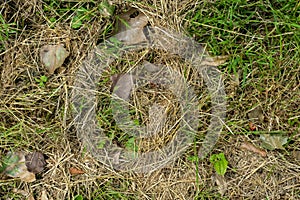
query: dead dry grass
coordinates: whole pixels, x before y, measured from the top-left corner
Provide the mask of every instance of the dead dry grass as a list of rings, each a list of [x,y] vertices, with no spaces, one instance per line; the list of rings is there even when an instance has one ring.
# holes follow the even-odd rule
[[[0,54],[0,159],[9,151],[20,150],[27,152],[38,150],[47,156],[48,167],[37,177],[37,181],[29,184],[5,177],[0,179],[0,195],[4,199],[24,199],[25,197],[15,192],[14,188],[33,194],[36,198],[45,190],[50,199],[73,199],[77,195],[81,195],[86,199],[243,199],[300,199],[300,161],[292,156],[292,152],[300,150],[299,129],[300,79],[299,56],[299,42],[291,42],[294,48],[280,50],[280,47],[267,43],[261,43],[262,52],[272,47],[276,53],[272,55],[273,68],[261,68],[259,56],[249,64],[253,68],[245,72],[241,66],[235,73],[229,66],[235,58],[229,58],[228,62],[219,67],[223,74],[228,98],[228,108],[226,125],[213,153],[224,152],[229,163],[229,168],[225,176],[227,190],[222,197],[212,177],[216,174],[208,159],[197,162],[189,160],[191,156],[196,155],[201,144],[207,123],[200,128],[195,143],[183,156],[167,166],[150,174],[138,174],[116,171],[106,167],[95,159],[87,152],[77,138],[70,106],[70,96],[76,72],[90,50],[113,33],[111,27],[115,22],[115,15],[108,17],[99,14],[90,19],[78,30],[72,29],[70,25],[74,10],[65,11],[65,17],[61,16],[55,8],[46,11],[44,6],[51,4],[39,0],[31,1],[17,0],[0,3],[1,13],[8,24],[14,22],[17,33],[2,41],[5,47]],[[157,25],[179,31],[187,32],[190,22],[186,19],[202,2],[165,0],[163,1],[151,1],[132,2],[112,1],[116,6],[116,14],[120,13],[132,6],[137,8],[149,17],[150,24]],[[290,141],[285,150],[267,151],[267,158],[242,150],[239,146],[246,141],[259,145],[258,132],[276,131],[284,132],[290,136]],[[49,75],[39,59],[39,49],[45,44],[64,44],[70,55],[66,60],[62,69],[58,70],[53,75]],[[249,130],[248,113],[257,106],[262,106],[264,120],[257,124],[259,131],[254,133]],[[231,41],[238,43],[244,48],[257,45],[254,37],[248,41],[250,35],[234,30],[232,34],[238,39]],[[198,87],[197,93],[203,92],[203,83],[192,71],[189,77],[193,86]],[[154,62],[174,65],[174,58],[155,57]],[[47,75],[49,79],[44,87],[40,87],[34,78]],[[201,32],[204,36],[203,41],[196,33],[195,36],[199,42],[205,42],[214,27],[207,27],[208,31]],[[73,176],[69,173],[70,166],[84,170],[85,174]],[[204,112],[210,112],[207,99],[203,98],[200,103]],[[217,51],[224,55],[233,55],[235,50],[226,49],[226,43],[223,50]],[[203,14],[210,8],[208,4],[214,5],[215,1],[207,1],[203,6]],[[74,8],[93,5],[78,2],[70,4]],[[144,90],[136,96],[136,102],[142,97],[149,98]],[[149,141],[144,146],[143,152],[155,147]],[[147,113],[147,106],[140,103],[140,110]],[[51,26],[50,17],[56,17],[57,22]],[[208,44],[209,51],[214,48],[218,43]],[[274,39],[281,34],[284,38],[284,33],[276,33]],[[109,82],[104,90],[109,93]],[[65,2],[59,2],[61,6],[69,4]],[[203,123],[209,120],[203,116]]]

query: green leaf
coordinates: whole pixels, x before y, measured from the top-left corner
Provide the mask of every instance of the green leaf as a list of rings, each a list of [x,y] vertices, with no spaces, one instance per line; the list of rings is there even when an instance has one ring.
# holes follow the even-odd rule
[[[38,84],[39,83],[42,81],[38,78],[35,78],[35,80]]]
[[[51,21],[49,22],[55,22],[56,20],[56,18],[55,17],[51,17],[49,20]]]
[[[44,87],[45,86],[44,82],[41,81],[39,84],[40,87]]]
[[[48,81],[48,77],[43,75],[43,76],[40,77],[40,80],[45,83],[46,82]]]
[[[81,195],[76,195],[74,198],[74,200],[83,200],[83,196]]]
[[[106,143],[103,139],[101,142],[100,140],[97,147],[100,149],[103,149]]]
[[[215,154],[211,155],[210,160],[211,163],[213,164],[216,171],[219,175],[224,175],[226,172],[228,166],[228,162],[225,157],[224,153],[218,153],[220,154]]]
[[[103,14],[103,15],[108,17],[112,15],[113,14],[115,10],[115,6],[111,5],[110,5],[108,1],[103,1],[98,7],[101,14]]]
[[[138,147],[135,143],[135,139],[136,138],[132,137],[128,139],[125,145],[126,149],[137,152],[138,148]]]
[[[45,86],[44,82],[45,84],[48,80],[48,77],[43,75],[44,76],[42,76],[39,78],[35,78],[35,80],[38,84],[39,82],[39,85],[40,87],[44,87]]]
[[[133,122],[135,125],[140,125],[140,123],[138,119],[134,119]]]
[[[2,165],[0,169],[0,173],[1,173],[6,170],[8,166],[14,165],[19,162],[20,159],[18,155],[17,154],[13,154],[11,153],[9,154],[3,158],[2,163]],[[13,170],[15,170],[14,167]]]
[[[121,41],[114,37],[110,37],[112,38],[109,38],[109,40],[112,44],[113,43],[114,46],[117,47],[121,45],[123,43]]]
[[[80,16],[75,16],[72,21],[71,26],[71,28],[76,29],[80,28],[82,25],[82,21]]]
[[[199,158],[198,156],[190,156],[187,158],[189,161],[196,162],[200,159]]]

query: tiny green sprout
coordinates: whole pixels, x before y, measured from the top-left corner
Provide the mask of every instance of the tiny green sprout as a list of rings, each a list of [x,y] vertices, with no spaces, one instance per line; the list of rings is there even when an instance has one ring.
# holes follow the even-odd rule
[[[56,21],[56,18],[55,17],[51,17],[49,20],[51,21],[49,22],[53,22],[52,23]]]
[[[210,162],[213,164],[215,169],[218,174],[223,176],[226,172],[228,166],[228,162],[225,157],[224,153],[220,153],[218,154],[214,154],[210,156]]]
[[[82,23],[91,19],[91,13],[90,13],[91,11],[87,9],[83,8],[80,8],[76,10],[76,15],[73,17],[71,25],[71,28],[76,29],[78,29],[84,24]]]
[[[100,149],[103,149],[105,146],[106,142],[104,141],[99,141],[98,146],[96,146]]]
[[[43,75],[44,76],[42,76],[39,78],[35,78],[35,80],[38,84],[39,83],[40,88],[41,87],[44,87],[46,82],[48,81],[48,77]]]
[[[79,29],[82,25],[82,20],[81,16],[76,15],[73,19],[72,22],[71,27],[74,29]]]
[[[194,162],[198,162],[199,161],[199,157],[197,156],[189,156],[186,158],[190,161]]]
[[[83,200],[83,196],[81,195],[76,195],[74,198],[74,200]]]
[[[140,125],[140,123],[138,119],[134,119],[133,122],[135,125]]]
[[[110,17],[112,14],[113,16],[113,14],[115,10],[115,6],[111,5],[108,1],[104,0],[106,1],[103,1],[99,4],[98,9],[99,7],[100,14],[106,17]]]
[[[137,152],[138,151],[138,147],[135,143],[135,139],[136,138],[133,137],[129,138],[125,144],[126,149],[130,150],[131,151]]]

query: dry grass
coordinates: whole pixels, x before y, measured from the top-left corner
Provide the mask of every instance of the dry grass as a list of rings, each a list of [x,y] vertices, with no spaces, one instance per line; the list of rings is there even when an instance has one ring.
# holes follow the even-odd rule
[[[149,174],[139,174],[115,171],[97,161],[84,147],[77,138],[70,103],[72,88],[77,70],[89,51],[99,43],[113,34],[112,28],[116,20],[115,15],[107,17],[96,9],[100,2],[92,3],[50,1],[45,2],[38,0],[33,1],[17,0],[0,3],[1,14],[6,22],[15,33],[9,33],[2,42],[0,57],[0,159],[9,151],[21,150],[27,152],[37,150],[43,152],[47,157],[48,167],[37,177],[37,181],[29,184],[16,179],[0,178],[0,195],[4,199],[24,199],[25,197],[14,192],[14,188],[31,193],[37,198],[44,189],[50,199],[73,199],[77,195],[81,195],[86,199],[263,199],[300,199],[300,161],[292,156],[292,152],[300,151],[300,126],[299,122],[300,84],[299,20],[299,4],[293,1],[284,8],[279,8],[283,3],[273,3],[274,13],[266,2],[250,2],[240,5],[235,1],[227,3],[223,1],[149,1],[131,2],[113,1],[117,15],[130,7],[135,7],[148,16],[151,25],[157,25],[192,35],[214,55],[230,55],[229,61],[219,68],[223,75],[227,96],[228,108],[226,125],[213,153],[224,152],[230,166],[225,175],[227,189],[223,197],[219,193],[218,188],[212,178],[216,174],[208,159],[193,162],[190,158],[198,154],[209,120],[205,115],[201,116],[203,124],[199,129],[199,134],[185,154],[165,167]],[[289,141],[284,150],[268,151],[265,158],[253,153],[242,150],[240,146],[244,140],[259,145],[259,135],[263,132],[282,132],[289,135]],[[66,60],[62,69],[58,70],[53,75],[49,75],[39,59],[39,49],[46,44],[64,44],[70,55]],[[145,85],[145,90],[137,92],[135,96],[136,109],[146,114],[149,110],[149,105],[153,103],[152,92],[163,93],[163,88],[152,89]],[[187,77],[198,93],[204,96],[200,101],[201,108],[204,114],[210,112],[202,80],[191,69]],[[81,29],[73,29],[70,24],[78,8],[82,7],[88,8],[94,14],[84,21]],[[264,117],[257,125],[259,131],[249,131],[248,112],[261,105]],[[153,62],[169,65],[182,71],[177,57],[168,57],[161,52],[156,52]],[[162,141],[146,141],[140,150],[145,151],[159,147],[171,139],[169,135]],[[126,71],[130,65],[129,59],[111,66],[114,71],[107,71],[107,78],[113,73]],[[46,74],[49,79],[44,87],[40,87],[34,79]],[[83,175],[72,176],[69,172],[69,167],[76,167],[85,171]],[[241,20],[236,19],[236,28],[227,23],[228,19],[217,16],[235,17],[238,13]],[[108,107],[107,94],[98,98],[104,101],[98,105],[100,110]],[[174,97],[168,93],[165,98],[154,99],[162,104],[167,104]],[[100,92],[109,94],[111,81],[104,82]],[[121,131],[111,123],[106,123],[103,127],[117,133]],[[173,102],[168,107],[173,116],[179,115]],[[253,15],[249,24],[242,24],[244,15]],[[140,56],[136,54],[130,58],[136,63]],[[140,122],[151,120],[143,116]],[[1,35],[6,30],[1,26]],[[280,15],[284,12],[290,18]],[[273,14],[278,18],[272,19]],[[251,12],[245,14],[243,10]],[[110,119],[109,113],[106,117]]]

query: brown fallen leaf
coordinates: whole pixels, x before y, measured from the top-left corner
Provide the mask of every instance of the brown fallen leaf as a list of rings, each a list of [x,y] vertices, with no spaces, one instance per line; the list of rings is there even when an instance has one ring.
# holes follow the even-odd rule
[[[82,170],[74,167],[70,167],[69,170],[69,171],[71,175],[76,175],[82,174],[86,173]]]
[[[135,81],[136,81],[136,77],[130,74],[124,74],[120,75],[115,75],[118,77],[114,77],[115,85],[111,86],[114,88],[110,88],[113,90],[114,94],[118,96],[120,98],[124,100],[128,100],[130,96],[131,92],[132,88],[133,89]],[[113,80],[112,77],[111,79]],[[114,85],[114,82],[113,83]]]
[[[161,66],[157,66],[147,61],[144,61],[143,64],[144,68],[145,66],[146,71],[151,72],[152,73],[157,72],[163,67]]]
[[[126,44],[136,44],[147,41],[147,39],[143,31],[143,28],[147,25],[148,21],[147,16],[146,16],[141,12],[136,9],[133,8],[128,11],[127,12],[120,15],[118,20],[115,32],[117,33],[116,38]]]
[[[29,172],[31,172],[35,174],[39,173],[44,170],[45,166],[46,166],[46,162],[43,154],[39,152],[34,152],[25,156],[26,161],[26,165]]]
[[[264,121],[264,117],[263,110],[261,106],[258,106],[256,107],[250,111],[249,110],[248,117],[249,119],[255,122],[258,122],[262,123]]]
[[[266,157],[267,153],[267,152],[262,149],[259,148],[254,146],[254,145],[248,142],[243,142],[241,146],[239,147],[246,150],[251,151],[260,155],[263,157]]]
[[[112,82],[111,89],[110,87],[110,92],[113,92],[115,86],[122,75],[123,74],[115,74],[111,76],[110,79]]]
[[[63,63],[65,59],[69,56],[69,52],[65,50],[65,49],[62,44],[58,44],[60,45],[46,45],[40,48],[40,57],[41,61],[46,67],[49,73],[49,74],[53,74],[56,69],[62,66]]]
[[[249,127],[251,131],[255,131],[257,129],[256,125],[252,122],[249,122]]]
[[[120,74],[115,74],[110,77],[110,79],[112,82],[110,90],[110,92],[113,92],[114,89],[117,84],[121,87],[120,91],[121,90],[123,94],[121,95],[122,97],[126,94],[129,94],[129,92],[132,88],[132,83],[135,82],[135,77],[131,75],[119,73]],[[156,72],[160,70],[161,68],[147,61],[144,61],[143,65],[147,72]],[[121,84],[117,82],[120,80]],[[123,79],[121,80],[119,79]]]
[[[24,172],[19,175],[19,176],[22,181],[30,183],[30,182],[34,182],[36,179],[35,174],[31,172],[25,171]]]

